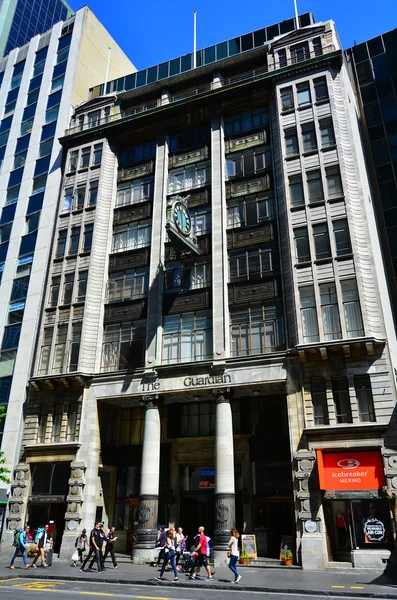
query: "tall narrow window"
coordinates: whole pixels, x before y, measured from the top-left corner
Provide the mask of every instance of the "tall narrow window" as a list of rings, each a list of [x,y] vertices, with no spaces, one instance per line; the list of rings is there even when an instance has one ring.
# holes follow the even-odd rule
[[[93,223],[92,223],[85,225],[84,234],[84,239],[83,252],[90,252],[92,247],[93,227]]]
[[[90,184],[88,206],[92,207],[96,206],[98,193],[98,181],[92,181]]]
[[[78,150],[74,150],[70,152],[69,161],[69,171],[72,172],[76,171],[77,170],[78,162],[78,154],[79,154]]]
[[[310,123],[306,123],[301,126],[302,133],[303,149],[304,152],[317,151],[317,141],[314,123],[312,122]]]
[[[58,303],[60,284],[61,277],[60,276],[52,277],[50,291],[49,302],[48,306],[51,307],[55,307],[59,304]]]
[[[198,361],[208,359],[212,356],[212,316],[210,311],[200,311],[195,313],[186,313],[181,315],[169,316],[164,316],[163,339],[163,364]]]
[[[64,364],[66,353],[66,349],[68,326],[66,325],[61,325],[58,329],[55,347],[54,361],[53,366],[53,372],[58,374],[64,372]]]
[[[65,189],[64,196],[63,210],[61,211],[64,213],[68,213],[71,211],[73,196],[73,188],[71,187]]]
[[[297,135],[296,128],[285,130],[285,140],[286,156],[293,156],[299,154],[298,140]]]
[[[294,45],[290,47],[291,56],[291,60],[293,64],[306,60],[310,58],[309,46],[308,42],[302,42],[302,43]],[[302,84],[305,85],[307,84]]]
[[[85,186],[80,186],[76,189],[73,200],[73,207],[72,205],[73,210],[81,210],[85,207],[84,206],[86,191],[86,186],[84,185]]]
[[[281,90],[280,93],[282,109],[283,111],[293,109],[294,107],[294,102],[293,91],[292,87],[288,87]]]
[[[307,181],[309,197],[309,202],[312,203],[319,202],[324,200],[324,195],[322,182],[321,175],[321,171],[318,169],[311,171],[307,172]]]
[[[332,284],[324,284],[320,285],[320,299],[325,340],[330,341],[330,340],[339,339],[342,337],[341,333],[341,329],[335,284],[331,283]]]
[[[63,405],[58,404],[54,406],[53,419],[52,438],[52,442],[59,442],[61,433],[62,425],[63,409]]]
[[[311,380],[311,393],[313,413],[314,423],[316,425],[328,425],[329,423],[326,389],[325,381],[323,379],[319,380]]]
[[[63,288],[63,296],[62,303],[63,305],[67,305],[71,304],[73,295],[74,277],[74,273],[67,273],[65,276]]]
[[[299,291],[300,295],[300,304],[303,333],[303,339],[305,343],[314,343],[319,341],[319,334],[317,314],[314,290],[313,286],[301,287]]]
[[[298,106],[301,107],[307,106],[311,104],[311,96],[309,82],[308,82],[297,85],[297,90]]]
[[[356,280],[347,280],[341,282],[342,294],[342,299],[344,310],[347,333],[349,338],[360,337],[364,336],[364,332],[357,286]]]
[[[335,135],[332,120],[333,119],[330,118],[319,121],[321,141],[321,147],[326,148],[335,145]]]
[[[75,441],[76,437],[76,429],[78,413],[78,405],[77,401],[70,404],[68,414],[67,440],[68,441]]]
[[[330,167],[326,169],[326,175],[328,195],[329,198],[338,198],[343,196],[343,190],[340,172],[339,167],[335,166],[336,167]]]
[[[302,227],[294,229],[295,248],[296,254],[296,259],[298,263],[310,261],[310,251],[308,233],[307,227]]]
[[[69,355],[69,372],[76,371],[78,370],[79,353],[80,349],[81,331],[82,327],[81,323],[72,323],[72,337],[70,342]]]
[[[69,250],[69,255],[74,255],[78,253],[79,247],[80,232],[81,228],[79,227],[72,227],[70,239]]]
[[[93,161],[93,165],[98,166],[96,165],[100,165],[102,160],[103,144],[101,143],[102,144],[98,144],[94,145]]]
[[[375,422],[376,420],[371,385],[370,376],[365,374],[366,375],[356,375],[354,378],[354,382],[358,408],[359,418],[361,422]]]
[[[39,375],[43,375],[48,373],[49,364],[54,327],[46,327],[44,330],[42,343],[41,350],[40,362],[39,371]]]
[[[315,97],[316,101],[318,102],[329,99],[326,77],[321,77],[313,80],[314,85]]]
[[[334,402],[336,419],[338,423],[351,423],[352,421],[348,382],[346,377],[342,377],[340,378],[332,378],[332,384],[333,398]]]
[[[316,256],[316,260],[327,258],[331,257],[331,251],[327,223],[322,223],[313,225],[313,233],[315,249]]]
[[[91,148],[89,147],[87,148],[83,148],[81,152],[81,155],[80,168],[85,168],[89,167],[90,161]]]
[[[77,291],[76,302],[81,302],[85,301],[86,295],[88,276],[88,271],[80,271],[78,275]]]
[[[350,238],[347,219],[341,219],[339,220],[333,221],[333,227],[336,249],[336,255],[341,256],[352,253],[352,251]]]
[[[281,68],[287,66],[287,61],[286,50],[285,48],[283,49],[279,49],[278,52],[279,68]]]
[[[59,230],[58,237],[56,253],[55,257],[57,258],[61,258],[64,256],[66,247],[67,234],[67,230],[65,229],[60,231]]]

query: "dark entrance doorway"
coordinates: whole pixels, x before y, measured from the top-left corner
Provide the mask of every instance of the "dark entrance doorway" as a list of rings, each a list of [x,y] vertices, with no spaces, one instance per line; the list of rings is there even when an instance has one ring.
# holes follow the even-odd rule
[[[54,554],[59,554],[61,546],[65,523],[66,502],[48,503],[36,502],[32,501],[28,507],[28,517],[27,521],[35,533],[38,527],[42,527],[48,523],[49,525],[49,536],[52,540]]]
[[[185,535],[189,536],[187,545],[188,549],[193,544],[193,540],[197,532],[199,526],[204,526],[206,535],[213,538],[214,524],[214,494],[213,490],[206,490],[195,492],[182,492],[180,498],[180,526],[183,527]]]

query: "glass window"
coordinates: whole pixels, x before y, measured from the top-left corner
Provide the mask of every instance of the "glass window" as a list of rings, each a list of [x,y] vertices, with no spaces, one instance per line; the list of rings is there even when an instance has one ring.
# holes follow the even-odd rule
[[[309,82],[304,83],[296,85],[297,92],[298,106],[301,107],[307,106],[311,104],[311,96]]]
[[[212,315],[211,311],[200,311],[193,313],[185,313],[181,315],[169,316],[164,316],[163,333],[163,364],[191,362],[209,359],[212,355]]]
[[[313,412],[314,424],[317,425],[328,425],[329,423],[327,400],[325,381],[323,379],[319,380],[311,380],[310,386],[311,388],[311,395]]]
[[[326,169],[326,176],[327,186],[328,198],[334,198],[343,197],[343,190],[340,172],[339,167],[335,166],[336,167],[330,167]]]
[[[69,250],[69,255],[73,255],[78,253],[79,249],[79,244],[81,227],[72,227],[70,239]]]
[[[77,170],[78,162],[78,154],[79,154],[78,150],[73,150],[75,151],[71,151],[69,157],[69,170],[70,172],[74,172]]]
[[[60,75],[62,76],[55,78],[57,79],[53,79],[51,86],[51,92],[54,92],[58,90],[63,88],[65,76],[64,75]]]
[[[43,73],[45,64],[45,60],[34,65],[33,72],[33,77],[35,77],[40,74]]]
[[[15,155],[14,160],[13,169],[17,169],[24,166],[26,161],[27,151],[28,150],[25,151]]]
[[[72,301],[73,295],[74,277],[74,273],[67,273],[64,278],[63,291],[62,304],[65,305],[70,305]]]
[[[130,367],[138,367],[144,364],[145,343],[146,335],[146,321],[136,321],[113,324],[105,326],[104,337],[104,341],[102,351],[102,371],[108,372],[128,369]]]
[[[229,179],[243,175],[243,160],[242,156],[236,156],[234,157],[226,158],[226,171],[227,179]]]
[[[321,77],[313,80],[315,96],[316,101],[321,101],[326,100],[329,98],[326,77]]]
[[[18,303],[13,303],[9,305],[8,320],[8,324],[12,325],[13,324],[22,323],[25,307],[26,302],[16,302]]]
[[[248,307],[240,307],[231,309],[230,314],[230,326],[231,352],[232,356],[240,356],[261,354],[274,352],[282,348],[284,344],[284,337],[282,312],[279,306],[269,305],[253,304]]]
[[[53,138],[41,143],[39,147],[39,158],[47,156],[51,154],[54,138]]]
[[[315,128],[313,121],[312,123],[307,123],[301,126],[302,133],[303,151],[306,152],[317,150],[317,142]]]
[[[326,148],[335,145],[335,138],[333,125],[331,117],[328,119],[324,119],[319,121],[320,132],[321,142],[321,147]]]
[[[313,203],[325,200],[324,199],[324,195],[322,182],[321,175],[321,171],[319,170],[315,170],[307,172],[307,181],[309,197],[309,202]]]
[[[33,183],[32,190],[32,194],[40,193],[41,192],[45,189],[47,178],[47,174],[34,178]]]
[[[295,249],[297,262],[300,263],[310,261],[310,251],[307,227],[302,227],[294,229]]]
[[[21,124],[20,132],[20,136],[23,136],[31,132],[32,131],[33,123],[33,118],[30,119],[26,121]]]
[[[18,138],[15,152],[18,153],[28,149],[30,140],[30,136],[29,134],[23,137],[19,138]]]
[[[64,367],[65,359],[67,356],[66,347],[67,341],[68,325],[63,325],[58,327],[53,363],[53,373],[60,373],[64,372]]]
[[[81,152],[80,168],[85,168],[89,167],[90,161],[91,148],[89,147],[87,148],[83,148]]]
[[[81,302],[85,301],[87,288],[88,276],[88,271],[80,271],[78,274],[76,303],[77,302]]]
[[[315,297],[313,285],[306,287],[299,288],[300,300],[300,305],[303,333],[303,339],[305,343],[314,343],[319,341],[319,333]]]
[[[25,233],[26,235],[31,233],[37,230],[39,225],[40,216],[41,212],[36,212],[38,213],[31,214],[30,216],[26,217],[26,226]]]
[[[322,46],[322,42],[320,37],[316,38],[312,38],[314,39],[312,41],[313,45],[314,56],[321,56],[323,53]]]
[[[211,211],[210,206],[203,206],[189,209],[189,213],[191,217],[192,223],[192,230],[194,235],[198,236],[203,235],[211,231]]]
[[[80,346],[81,337],[82,325],[81,323],[72,323],[72,333],[69,350],[69,372],[73,372],[78,370],[78,366]]]
[[[57,258],[61,258],[64,256],[66,247],[67,234],[67,230],[65,229],[60,231],[59,230],[58,237],[56,253],[55,257]]]
[[[302,42],[302,43],[294,45],[290,47],[291,59],[293,64],[307,60],[310,58],[309,46],[308,42]]]
[[[313,234],[316,257],[316,260],[327,258],[331,257],[331,251],[328,231],[328,227],[327,223],[320,223],[313,226]]]
[[[143,297],[147,294],[149,285],[149,268],[140,268],[114,273],[110,275],[108,285],[108,301],[111,302]],[[169,268],[167,264],[167,270],[165,275],[167,288]],[[181,276],[179,279],[179,283],[181,283]]]
[[[85,225],[84,231],[84,235],[83,252],[90,252],[92,247],[92,241],[94,224],[92,223],[90,224]]]
[[[274,217],[274,203],[273,198],[269,197],[267,193],[260,193],[256,194],[248,195],[229,202],[227,210],[228,212],[228,228],[234,228],[248,226],[267,221]]]
[[[12,227],[12,223],[7,224],[0,227],[0,244],[4,243],[9,241]]]
[[[281,90],[280,93],[282,110],[289,110],[294,108],[294,102],[293,91],[292,87],[288,87]]]
[[[299,149],[298,142],[297,133],[295,128],[291,129],[285,130],[285,139],[286,155],[289,156],[293,156],[299,154]]]
[[[348,338],[360,337],[364,336],[364,331],[361,313],[359,297],[356,280],[352,279],[353,280],[344,280],[341,282],[343,307]]]
[[[79,210],[83,209],[85,201],[86,189],[86,185],[77,187],[73,195],[72,210]]]
[[[10,350],[18,347],[21,330],[21,323],[16,325],[7,326],[4,328],[3,341],[2,339],[1,351]]]
[[[336,251],[336,256],[342,256],[346,254],[350,254],[352,251],[349,232],[348,224],[347,219],[341,219],[339,220],[333,221],[333,228],[335,241]]]
[[[44,123],[47,124],[48,124],[57,120],[58,116],[59,109],[59,105],[55,107],[50,109],[46,111]]]
[[[88,126],[90,128],[98,126],[100,123],[101,113],[100,109],[95,111],[89,112],[87,116]]]
[[[73,196],[73,188],[66,188],[64,193],[64,197],[62,213],[68,213],[71,211]]]
[[[16,104],[16,100],[13,101],[5,105],[4,116],[7,116],[13,114],[15,110]]]
[[[366,374],[364,375],[358,375],[354,376],[354,384],[358,407],[359,418],[360,422],[374,422],[376,421],[370,376]]]
[[[132,223],[119,226],[114,228],[112,252],[118,252],[149,246],[151,241],[151,224],[146,222],[140,222],[138,223]]]
[[[39,375],[47,374],[48,372],[50,356],[52,340],[53,336],[54,329],[55,328],[51,327],[44,328],[42,344],[41,349],[40,362],[38,372]]]
[[[342,338],[336,290],[335,284],[331,283],[329,284],[322,284],[319,286],[320,290],[320,299],[321,309],[324,331],[324,336],[327,341]]]
[[[240,132],[241,131],[245,131],[263,126],[268,125],[269,121],[269,114],[267,109],[254,109],[254,110],[233,115],[225,118],[224,122],[225,132],[227,135]]]
[[[90,181],[88,206],[92,207],[96,206],[98,194],[98,180],[92,182],[91,183]]]
[[[168,188],[168,193],[173,194],[182,191],[200,187],[207,185],[211,180],[211,172],[209,163],[197,163],[199,164],[189,165],[181,169],[177,169],[169,171]]]
[[[56,65],[62,62],[68,58],[69,52],[70,47],[68,46],[57,53]]]
[[[286,49],[279,49],[278,52],[278,54],[279,68],[283,68],[283,67],[287,66],[287,60]]]
[[[303,206],[305,202],[304,195],[302,180],[302,175],[289,176],[289,184],[291,205],[292,207]]]
[[[103,144],[101,143],[102,144],[98,144],[94,145],[93,158],[93,166],[100,165],[102,160]]]
[[[154,183],[153,178],[138,178],[140,179],[135,179],[119,187],[117,194],[116,206],[119,207],[141,202],[143,201],[150,200],[153,198]]]
[[[270,249],[262,248],[249,248],[230,251],[229,260],[230,281],[249,280],[254,280],[262,277],[270,273],[273,269],[272,253]]]
[[[346,376],[339,378],[332,378],[332,385],[333,397],[335,409],[335,414],[337,423],[352,423],[352,419],[350,401],[348,384]]]
[[[61,276],[57,276],[52,278],[51,283],[48,304],[49,307],[56,307],[58,304],[60,286]]]

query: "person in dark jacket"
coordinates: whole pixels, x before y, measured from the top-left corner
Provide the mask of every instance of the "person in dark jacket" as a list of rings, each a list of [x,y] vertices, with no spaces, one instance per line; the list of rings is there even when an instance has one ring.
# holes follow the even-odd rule
[[[107,540],[106,548],[103,560],[103,564],[104,564],[109,553],[110,553],[114,568],[115,569],[119,568],[119,566],[116,561],[114,552],[114,548],[113,544],[118,541],[117,535],[116,537],[115,534],[115,528],[114,526],[109,529],[109,530],[107,534]]]
[[[157,562],[152,566],[159,566],[162,559],[163,561],[165,557],[164,547],[165,548],[167,536],[166,538],[165,526],[164,528],[163,524],[160,528],[159,535],[157,540],[155,546],[160,548],[159,556]]]
[[[102,546],[103,542],[100,531],[100,526],[99,522],[96,522],[94,528],[90,534],[90,550],[81,567],[79,572],[84,572],[84,568],[88,561],[93,557],[92,565],[96,560],[97,564],[98,572],[103,572],[102,564],[100,556]]]
[[[103,545],[106,541],[107,544],[108,540],[103,528],[104,527],[104,523],[102,522],[100,523],[99,524],[99,555],[101,568],[101,572],[105,570],[104,564]],[[91,570],[95,561],[95,558],[93,558],[89,566],[89,570]]]

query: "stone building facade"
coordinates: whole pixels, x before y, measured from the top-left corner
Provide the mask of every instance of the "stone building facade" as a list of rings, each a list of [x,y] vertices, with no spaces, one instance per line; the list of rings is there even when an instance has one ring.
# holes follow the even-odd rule
[[[70,128],[61,140],[65,153],[65,167],[34,375],[31,380],[21,459],[12,488],[8,530],[20,519],[37,522],[45,515],[53,515],[61,558],[70,556],[77,532],[97,519],[117,528],[120,550],[132,551],[137,563],[153,556],[158,524],[182,526],[191,538],[202,523],[212,538],[215,562],[223,561],[229,528],[255,534],[259,556],[279,557],[282,537],[290,536],[296,560],[306,568],[323,569],[327,563],[379,564],[393,549],[392,523],[384,486],[392,493],[396,483],[395,392],[379,289],[384,283],[383,267],[375,259],[378,244],[356,115],[355,101],[333,22],[314,24],[310,15],[302,15],[299,30],[291,20],[200,51],[195,70],[190,55],[93,88],[90,99],[76,108]],[[384,526],[384,538],[371,542],[370,515]],[[341,471],[329,475],[334,460]]]

